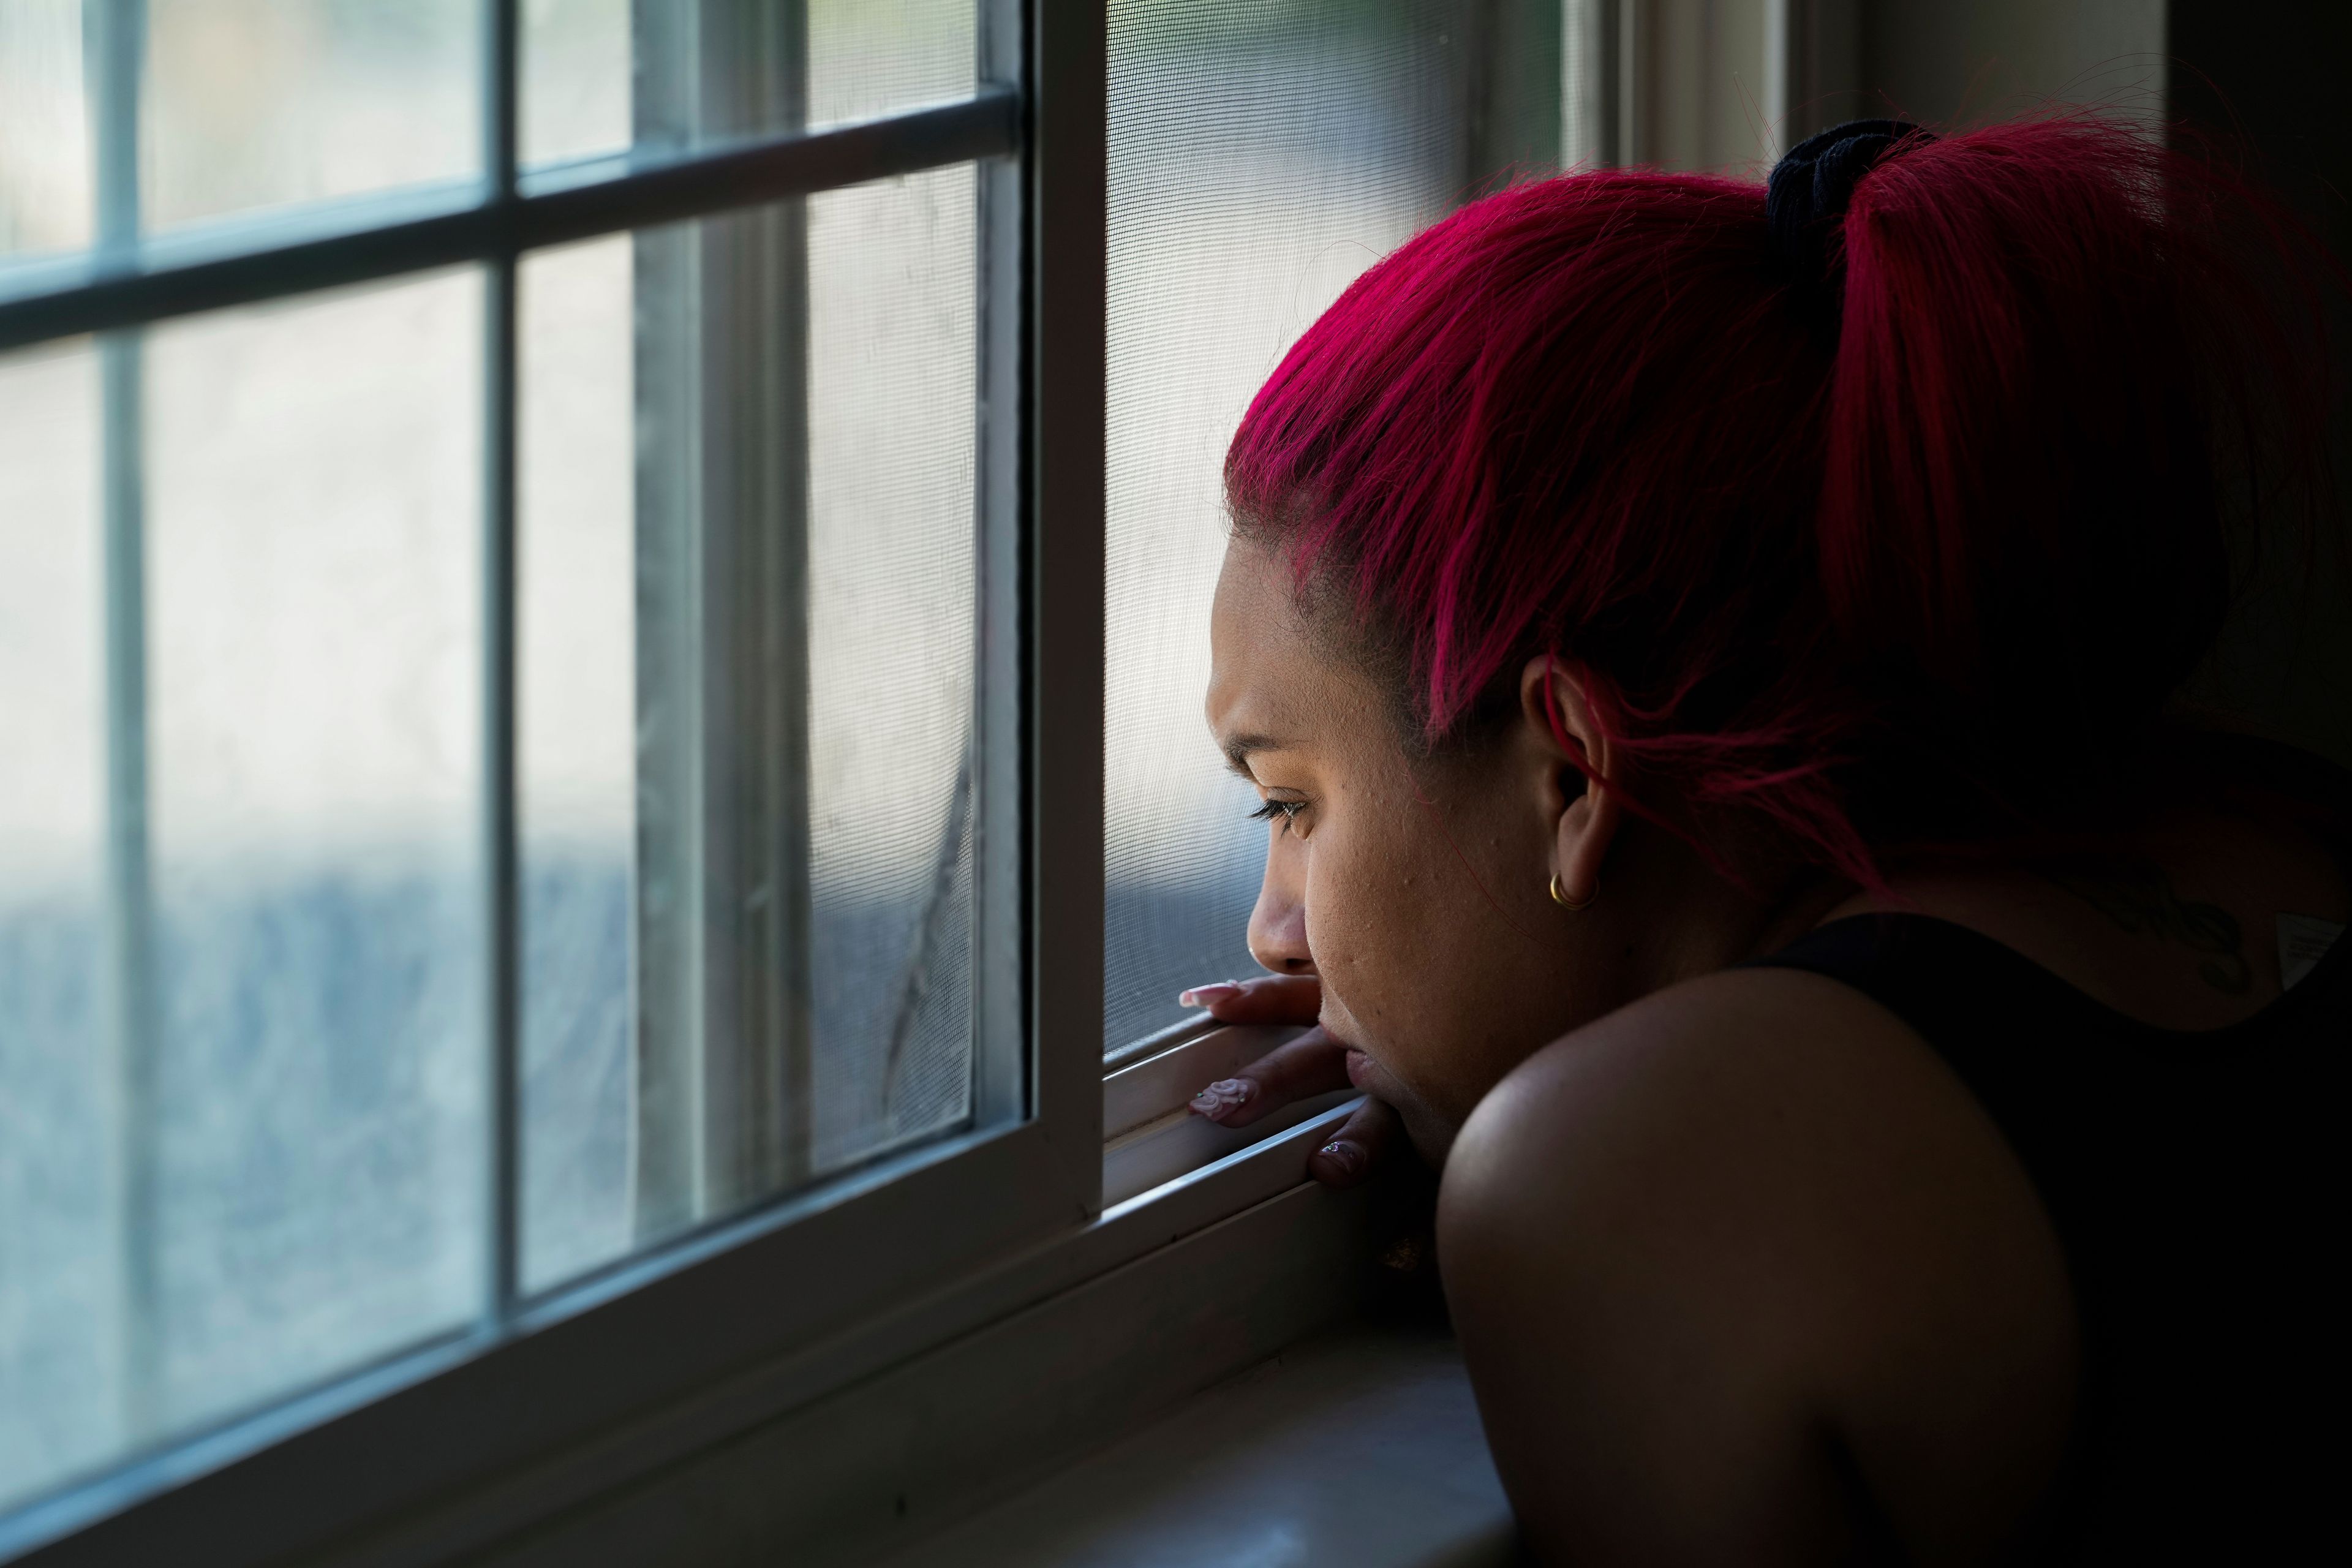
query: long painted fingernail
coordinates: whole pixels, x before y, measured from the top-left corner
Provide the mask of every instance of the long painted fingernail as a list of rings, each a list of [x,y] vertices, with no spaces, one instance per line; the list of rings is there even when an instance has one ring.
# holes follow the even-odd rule
[[[1336,1174],[1344,1178],[1352,1178],[1361,1170],[1365,1156],[1360,1146],[1347,1141],[1335,1141],[1323,1146],[1317,1152],[1318,1157],[1324,1160]]]
[[[1203,1007],[1240,994],[1243,988],[1238,983],[1228,981],[1198,986],[1181,993],[1178,999],[1180,1005],[1191,1007]]]
[[[1191,1102],[1192,1110],[1213,1119],[1219,1118],[1248,1103],[1257,1094],[1258,1085],[1251,1079],[1229,1079],[1212,1083],[1198,1093]]]

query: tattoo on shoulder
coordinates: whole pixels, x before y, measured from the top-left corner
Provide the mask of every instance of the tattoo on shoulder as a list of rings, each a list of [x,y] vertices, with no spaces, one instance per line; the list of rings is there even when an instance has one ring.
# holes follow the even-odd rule
[[[2161,868],[2150,860],[2103,859],[2046,868],[2044,875],[2056,885],[2092,905],[2126,932],[2179,943],[2202,956],[2198,967],[2200,977],[2216,990],[2230,995],[2243,995],[2252,986],[2252,968],[2244,951],[2241,921],[2218,904],[2181,898]]]

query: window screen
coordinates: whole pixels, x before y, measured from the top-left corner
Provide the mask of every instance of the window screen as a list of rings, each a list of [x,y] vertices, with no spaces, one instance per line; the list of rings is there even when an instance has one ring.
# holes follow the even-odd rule
[[[1223,450],[1250,398],[1292,342],[1364,267],[1497,177],[1549,164],[1559,150],[1559,6],[1474,0],[1114,0],[1109,11],[1108,494],[1105,1045],[1115,1047],[1181,1017],[1174,995],[1188,984],[1255,973],[1244,936],[1263,863],[1265,827],[1246,819],[1255,796],[1223,771],[1201,714],[1208,673],[1207,616],[1226,534],[1218,480]]]
[[[541,1288],[702,1219],[957,1122],[969,1111],[974,584],[975,178],[969,163],[810,197],[805,204],[805,363],[774,363],[773,265],[802,219],[772,208],[533,255],[523,264],[520,752],[525,957],[525,1280]]]

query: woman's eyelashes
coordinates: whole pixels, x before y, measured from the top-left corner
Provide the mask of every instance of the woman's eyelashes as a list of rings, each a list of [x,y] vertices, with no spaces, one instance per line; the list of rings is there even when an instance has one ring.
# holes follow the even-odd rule
[[[1280,820],[1286,832],[1292,830],[1298,816],[1306,807],[1307,803],[1302,800],[1267,798],[1250,815],[1253,819],[1266,821]]]

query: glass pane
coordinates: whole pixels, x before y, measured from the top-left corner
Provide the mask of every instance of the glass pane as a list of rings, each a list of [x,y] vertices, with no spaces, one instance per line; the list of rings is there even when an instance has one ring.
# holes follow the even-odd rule
[[[1495,8],[1469,0],[1208,0],[1177,8],[1143,0],[1114,0],[1109,8],[1106,1045],[1113,1047],[1182,1017],[1173,998],[1184,984],[1255,973],[1244,939],[1263,860],[1266,828],[1244,819],[1255,798],[1223,770],[1201,716],[1208,670],[1207,614],[1225,537],[1219,479],[1223,449],[1252,395],[1289,343],[1366,265],[1449,209],[1484,172],[1467,98]]]
[[[523,9],[520,155],[527,163],[542,163],[619,151],[630,143],[631,0],[526,0]]]
[[[0,0],[0,268],[19,256],[88,247],[93,237],[90,163],[81,23],[83,0]]]
[[[620,0],[530,0],[525,8],[524,159],[541,163],[622,151],[633,142],[671,147],[793,130],[795,121],[817,128],[970,95],[976,82],[976,0],[787,0],[776,5],[746,6],[730,0],[685,0],[656,8]],[[806,104],[796,108],[789,31],[795,8],[805,26]]]
[[[971,1105],[971,721],[975,701],[975,173],[961,166],[529,258],[524,270],[522,742],[526,977],[526,1278],[532,1289],[966,1120]]]
[[[975,658],[976,174],[969,164],[822,195],[810,202],[810,811],[813,831],[815,1163],[830,1170],[959,1121],[969,1112],[971,1078],[970,879]]]
[[[146,0],[149,34],[142,127],[142,159],[147,226],[152,229],[258,208],[376,192],[425,182],[477,176],[480,169],[479,0]]]
[[[0,1501],[471,1321],[482,1298],[485,1163],[479,739],[480,279],[468,272],[171,323],[139,340],[17,357],[0,370],[0,690],[15,743],[0,777]]]
[[[628,1249],[632,1229],[630,1173],[632,1103],[631,879],[635,817],[635,631],[632,239],[624,234],[526,258],[519,281],[520,366],[518,779],[520,786],[524,1099],[524,1279],[536,1284],[562,1278]]]
[[[871,117],[911,106],[968,96],[974,88],[976,61],[975,0],[810,0],[810,118],[817,125]]]
[[[117,1190],[108,1169],[115,1109],[104,1031],[103,730],[98,358],[86,342],[0,359],[0,711],[7,714],[11,739],[0,768],[0,1509],[107,1455],[119,1442],[118,1272],[110,1224]]]
[[[484,1047],[479,871],[479,279],[456,272],[335,297],[175,323],[152,334],[147,360],[147,663],[156,972],[152,1075],[156,1125],[139,1131],[155,1184],[153,1422],[164,1429],[211,1415],[464,1321],[481,1300]]]

